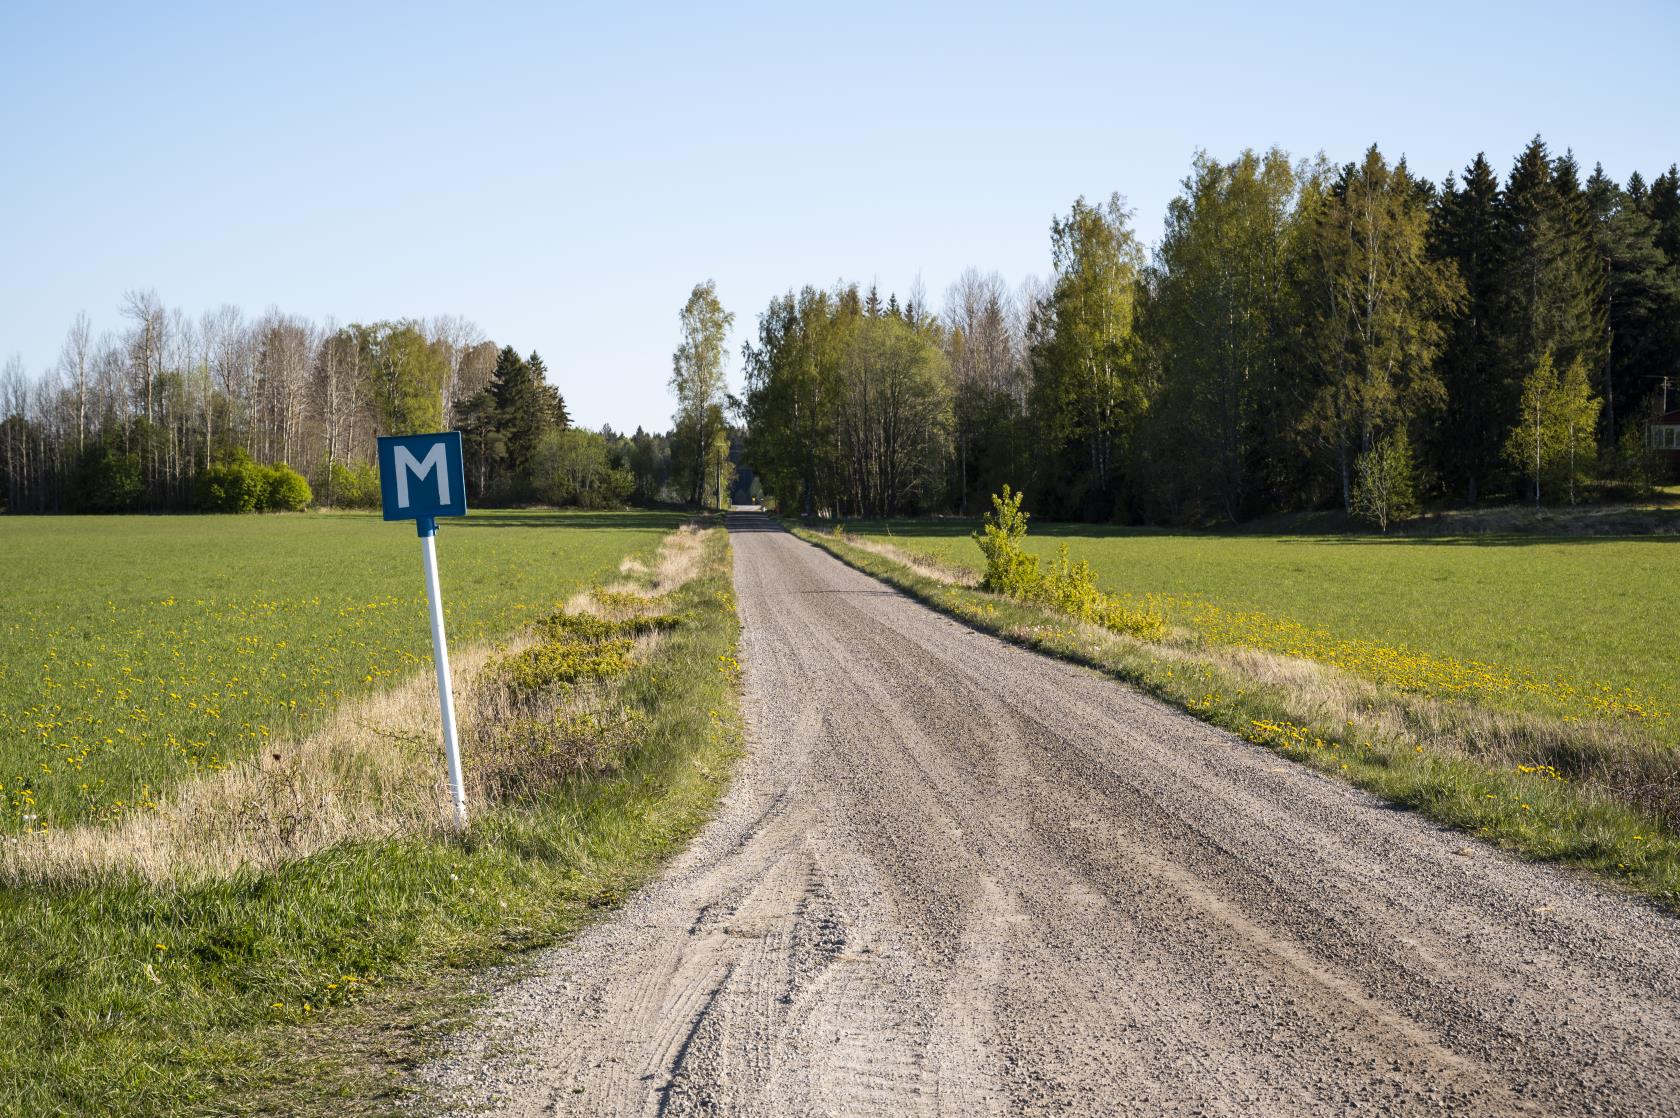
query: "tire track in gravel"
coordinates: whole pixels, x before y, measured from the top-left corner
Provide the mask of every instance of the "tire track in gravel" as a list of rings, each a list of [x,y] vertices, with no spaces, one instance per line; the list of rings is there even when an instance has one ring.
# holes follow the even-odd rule
[[[458,1055],[424,1069],[423,1076],[456,1111],[543,1115],[1345,1114],[1680,1114],[1680,922],[1575,875],[1513,861],[1169,709],[1095,673],[1011,647],[923,608],[749,513],[731,515],[751,749],[715,821],[621,913],[497,988]]]

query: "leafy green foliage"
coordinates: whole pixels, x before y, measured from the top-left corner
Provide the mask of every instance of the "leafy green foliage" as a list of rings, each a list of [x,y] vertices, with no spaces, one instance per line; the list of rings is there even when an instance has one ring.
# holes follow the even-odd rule
[[[350,509],[369,509],[379,507],[381,499],[380,479],[375,465],[361,463],[350,465],[334,461],[328,468],[323,487],[323,503],[331,507]]]
[[[1267,464],[1294,447],[1294,432],[1276,421],[1277,399],[1290,355],[1293,307],[1285,264],[1301,234],[1294,206],[1304,177],[1281,150],[1273,149],[1262,155],[1247,150],[1228,164],[1199,153],[1180,195],[1169,203],[1165,234],[1149,277],[1154,296],[1145,305],[1142,328],[1162,378],[1141,437],[1150,489],[1159,492],[1151,512],[1176,518],[1238,520],[1250,514],[1263,499]]]
[[[407,321],[354,328],[378,431],[386,436],[436,431],[443,425],[442,395],[450,373],[449,364],[440,348],[430,343],[417,323]]]
[[[1522,417],[1523,386],[1546,351],[1566,374],[1579,359],[1592,393],[1604,396],[1604,422],[1563,438],[1573,465],[1556,467],[1543,487],[1575,498],[1627,429],[1648,424],[1647,389],[1680,366],[1680,170],[1618,187],[1598,168],[1584,181],[1572,154],[1553,154],[1537,137],[1517,158],[1505,181],[1481,156],[1437,188],[1374,146],[1345,166],[1247,150],[1227,162],[1199,154],[1169,210],[1161,244],[1149,268],[1118,196],[1096,204],[1080,198],[1050,226],[1055,273],[1047,287],[1030,281],[1013,299],[1000,279],[970,271],[954,285],[937,320],[919,304],[847,284],[777,295],[759,316],[757,336],[746,348],[748,459],[769,497],[808,516],[886,516],[894,501],[881,480],[889,453],[940,466],[938,479],[897,505],[903,513],[967,511],[1006,478],[1026,491],[1041,517],[1118,522],[1237,522],[1275,511],[1353,507],[1360,460],[1400,429],[1412,440],[1414,493],[1419,502],[1495,500],[1533,494],[1532,472],[1505,454],[1505,435]],[[914,372],[913,354],[858,361],[859,338],[882,322],[900,324],[944,353],[948,372],[913,412],[939,420],[905,425],[886,418],[899,399],[888,374]]]
[[[283,463],[266,466],[256,463],[241,449],[228,453],[201,473],[198,484],[197,506],[205,512],[244,513],[259,511],[302,511],[308,508],[313,499],[311,488],[302,476]]]
[[[1056,559],[1041,572],[1038,556],[1024,549],[1028,516],[1021,508],[1023,495],[1005,486],[1001,495],[993,495],[993,512],[985,517],[982,532],[973,535],[986,561],[982,589],[1043,606],[1062,614],[1145,640],[1161,639],[1167,632],[1164,620],[1152,611],[1134,609],[1098,589],[1095,573],[1085,560],[1072,561],[1067,543],[1061,543]]]
[[[241,449],[226,454],[200,474],[198,485],[197,505],[203,512],[246,513],[255,511],[263,505],[267,487],[266,472]]]
[[[123,450],[115,434],[105,436],[91,446],[78,467],[74,490],[76,507],[87,512],[131,512],[145,492],[140,456]]]
[[[1057,484],[1044,488],[1043,496],[1054,512],[1107,520],[1121,511],[1121,474],[1135,425],[1149,406],[1148,376],[1135,326],[1143,253],[1131,226],[1131,212],[1117,193],[1100,205],[1077,199],[1068,215],[1052,220],[1051,241],[1055,280],[1043,308],[1047,328],[1031,352],[1033,403]]]
[[[670,387],[677,400],[673,441],[673,471],[694,505],[702,503],[712,472],[707,469],[715,454],[715,438],[724,429],[725,345],[735,316],[724,309],[712,279],[695,285],[679,316],[682,340],[674,354]]]
[[[313,501],[313,491],[303,476],[282,462],[265,468],[262,508],[269,511],[305,511]]]
[[[1385,534],[1391,522],[1415,515],[1418,507],[1415,489],[1415,471],[1410,442],[1403,429],[1381,439],[1357,460],[1351,512],[1357,517],[1377,526]]]
[[[1535,503],[1539,505],[1545,492],[1563,490],[1571,504],[1575,503],[1579,487],[1589,479],[1596,464],[1595,431],[1602,404],[1592,391],[1583,362],[1578,356],[1561,375],[1557,372],[1550,351],[1545,353],[1523,384],[1520,419],[1511,429],[1505,444],[1506,459],[1529,478]]]
[[[575,428],[547,431],[538,444],[532,459],[531,470],[535,495],[545,502],[557,505],[573,505],[588,509],[621,507],[636,488],[636,478],[629,468],[615,463],[612,445],[603,434]]]
[[[1338,465],[1343,507],[1351,509],[1353,455],[1372,444],[1376,432],[1393,429],[1440,406],[1445,393],[1434,363],[1444,339],[1443,324],[1463,302],[1463,285],[1452,263],[1432,259],[1428,251],[1429,212],[1425,195],[1403,161],[1391,166],[1374,145],[1360,164],[1348,164],[1333,180],[1318,179],[1305,193],[1314,290],[1305,297],[1305,331],[1314,373],[1311,402],[1300,426],[1310,443]]]
[[[992,496],[993,511],[985,516],[982,531],[973,536],[986,560],[982,586],[990,592],[1019,597],[1032,593],[1040,579],[1038,557],[1025,552],[1021,544],[1026,534],[1029,516],[1021,507],[1024,495],[1005,484],[1001,494]]]

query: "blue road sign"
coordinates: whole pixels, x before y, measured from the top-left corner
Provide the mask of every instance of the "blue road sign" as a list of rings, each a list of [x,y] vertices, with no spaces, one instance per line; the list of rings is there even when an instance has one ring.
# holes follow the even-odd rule
[[[461,436],[457,431],[377,439],[384,520],[414,519],[420,540],[440,702],[441,724],[456,825],[460,829],[466,826],[466,802],[456,726],[441,595],[437,569],[435,539],[438,516],[463,516],[467,513]]]
[[[461,436],[456,432],[378,438],[378,448],[384,520],[415,519],[422,534],[435,531],[435,518],[442,516],[463,516],[467,513]]]

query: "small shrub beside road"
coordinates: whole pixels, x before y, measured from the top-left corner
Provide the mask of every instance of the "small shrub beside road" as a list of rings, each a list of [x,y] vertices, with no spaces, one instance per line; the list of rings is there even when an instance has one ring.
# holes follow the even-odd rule
[[[1021,509],[1023,494],[1013,493],[1006,484],[1001,495],[993,495],[993,512],[987,515],[981,531],[973,536],[987,562],[981,584],[982,589],[1020,601],[1030,602],[1083,621],[1144,640],[1160,639],[1168,634],[1165,620],[1158,613],[1130,608],[1126,603],[1099,590],[1095,574],[1086,560],[1072,561],[1067,543],[1060,544],[1057,557],[1045,571],[1040,569],[1039,557],[1026,551],[1022,545],[1027,529],[1028,514]],[[843,531],[833,538],[845,539]]]

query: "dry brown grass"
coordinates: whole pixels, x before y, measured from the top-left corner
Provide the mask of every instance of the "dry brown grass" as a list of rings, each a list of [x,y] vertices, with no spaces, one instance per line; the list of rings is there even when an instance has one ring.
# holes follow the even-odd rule
[[[243,868],[264,869],[318,852],[341,841],[444,828],[453,825],[439,735],[436,678],[428,669],[388,690],[340,708],[321,729],[299,740],[274,742],[262,754],[217,773],[182,784],[152,812],[133,815],[114,826],[89,825],[22,837],[0,850],[0,878],[13,883],[127,873],[155,881],[223,877]],[[485,717],[472,684],[498,649],[486,644],[454,650],[452,664],[460,725],[473,725]]]
[[[1355,726],[1359,734],[1464,757],[1507,770],[1518,765],[1550,766],[1570,780],[1592,787],[1680,829],[1680,753],[1613,722],[1565,719],[1545,714],[1494,709],[1385,688],[1330,665],[1256,649],[1202,644],[1187,630],[1177,628],[1166,642],[1146,642],[1084,623],[1075,628],[1077,643],[1093,654],[1105,649],[1128,658],[1145,658],[1213,670],[1225,691],[1273,695],[1285,700],[1298,721],[1327,736],[1341,736]],[[1015,639],[1031,639],[1031,626],[1012,631]]]
[[[934,558],[872,539],[844,533],[843,539],[849,545],[901,564],[920,576],[948,585],[970,588],[979,587],[981,577],[970,569],[952,564],[941,563]]]
[[[218,879],[242,870],[265,870],[348,841],[443,830],[454,826],[439,735],[436,677],[428,667],[392,688],[340,708],[323,727],[298,740],[273,742],[261,755],[181,785],[149,813],[133,815],[114,826],[89,825],[27,835],[0,846],[0,880],[13,884],[93,879],[106,875],[131,875],[155,882]],[[467,753],[468,805],[498,797],[509,785],[506,767],[511,744],[498,738],[502,730],[536,714],[529,699],[516,698],[494,680],[494,665],[534,645],[535,637],[528,631],[500,644],[479,644],[452,650],[451,668],[464,749],[478,748],[478,759]],[[573,597],[567,609],[615,620],[657,609],[658,600],[699,573],[704,532],[689,525],[663,540],[651,569],[631,559],[620,568],[629,578]],[[578,728],[578,751],[604,748],[631,728],[609,680],[554,695],[540,713],[549,723]],[[645,656],[660,636],[651,632],[637,638],[637,654]]]
[[[627,616],[644,607],[636,605],[636,599],[646,604],[687,583],[697,574],[703,553],[704,528],[689,523],[662,539],[651,568],[637,557],[628,557],[620,563],[620,573],[629,577],[613,583],[574,595],[566,604],[567,612],[588,613],[609,618]]]

